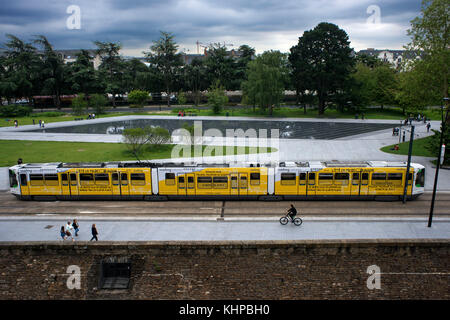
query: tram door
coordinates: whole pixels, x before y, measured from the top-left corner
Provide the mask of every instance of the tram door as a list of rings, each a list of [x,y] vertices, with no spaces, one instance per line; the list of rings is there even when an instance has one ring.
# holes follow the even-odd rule
[[[79,194],[79,190],[78,185],[79,187],[78,178],[78,172],[72,172],[70,173],[69,174],[70,195],[73,196],[78,196]]]
[[[67,173],[61,173],[61,187],[62,195],[69,196],[70,196],[70,191],[69,178],[69,174]]]
[[[238,174],[236,173],[231,173],[230,178],[231,185],[230,192],[231,195],[235,195],[235,196],[239,195],[239,191]]]
[[[187,180],[187,185],[186,194],[189,195],[194,195],[196,194],[195,187],[195,183],[194,174],[192,173],[185,175]]]
[[[359,194],[362,195],[368,195],[369,183],[369,173],[367,172],[362,172],[360,176],[361,178],[360,186],[360,190]]]
[[[186,175],[182,173],[181,173],[177,175],[178,183],[178,195],[185,195],[187,194]]]
[[[248,175],[246,174],[239,174],[239,195],[247,195],[248,193]]]
[[[120,194],[123,196],[129,196],[130,193],[129,182],[130,179],[129,172],[125,170],[119,170],[119,178],[120,190]]]

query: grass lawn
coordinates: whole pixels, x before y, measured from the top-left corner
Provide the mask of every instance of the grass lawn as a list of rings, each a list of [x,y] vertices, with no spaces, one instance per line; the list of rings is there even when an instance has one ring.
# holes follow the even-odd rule
[[[332,109],[326,109],[324,115],[318,117],[317,110],[313,109],[307,109],[306,115],[303,111],[303,108],[290,108],[289,107],[274,108],[272,117],[268,117],[267,113],[261,113],[257,107],[254,112],[252,107],[242,108],[238,108],[226,107],[223,111],[218,114],[213,113],[212,109],[196,109],[195,112],[197,116],[227,116],[227,112],[229,117],[237,116],[255,117],[268,118],[320,118],[343,119],[355,119],[355,113],[342,113]],[[44,114],[35,113],[28,117],[6,118],[0,118],[0,127],[10,126],[14,126],[14,120],[18,120],[19,126],[32,124],[34,119],[37,126],[39,120],[43,120],[47,124],[55,122],[68,121],[72,121],[76,118],[87,119],[87,114],[79,116],[71,114],[64,114],[60,116],[46,116],[44,111]],[[379,108],[367,109],[363,111],[365,115],[365,119],[378,119],[401,120],[406,119],[400,108],[385,108]],[[133,111],[131,108],[129,112],[113,112],[100,115],[101,118],[131,115],[165,115],[176,116],[179,111],[150,111],[146,112],[138,111]],[[427,110],[424,115],[433,120],[440,120],[441,115],[439,110]],[[185,108],[176,105],[171,107],[175,110],[184,109],[195,109],[192,105]]]
[[[9,140],[0,140],[0,150],[2,150],[0,157],[0,166],[11,166],[16,164],[18,158],[22,158],[24,163],[68,162],[99,162],[108,161],[137,160],[127,149],[125,145],[121,143],[96,143],[74,142],[33,141]],[[172,150],[175,145],[163,145],[153,150],[145,150],[140,156],[141,160],[159,159],[170,158]],[[269,152],[275,152],[276,148],[258,148],[258,153]],[[238,153],[238,148],[234,147],[234,154],[250,154],[250,148],[246,147],[243,153]],[[223,155],[226,155],[225,147],[223,147]],[[204,151],[207,146],[203,146]],[[194,154],[192,148],[192,155]]]
[[[419,139],[413,141],[413,146],[412,155],[415,156],[433,157],[437,157],[437,155],[432,154],[426,147],[429,143],[429,139],[430,141],[431,137],[428,137]],[[399,143],[399,151],[391,150],[396,145],[392,145],[381,148],[381,151],[388,153],[403,155],[408,155],[409,149],[409,142]]]

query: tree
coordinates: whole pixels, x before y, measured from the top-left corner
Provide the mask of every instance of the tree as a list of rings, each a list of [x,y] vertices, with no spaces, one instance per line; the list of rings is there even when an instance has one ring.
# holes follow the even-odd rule
[[[53,96],[55,106],[59,109],[61,108],[61,103],[60,96],[64,87],[66,84],[65,76],[66,74],[66,67],[61,57],[54,51],[52,46],[46,37],[42,35],[36,36],[35,42],[43,47],[43,52],[44,53],[40,54],[42,63],[40,72],[42,76],[44,89],[52,94]]]
[[[108,42],[95,41],[94,43],[97,47],[97,53],[100,57],[102,62],[99,69],[103,74],[104,78],[106,82],[106,92],[112,94],[112,99],[113,107],[116,108],[115,95],[124,92],[121,87],[122,83],[123,69],[123,63],[122,59],[119,55],[120,50],[122,46],[120,43]]]
[[[174,40],[174,36],[170,33],[161,31],[159,40],[153,41],[153,44],[150,48],[151,52],[145,52],[148,62],[154,65],[161,74],[167,95],[167,105],[170,106],[170,97],[175,80],[176,75],[177,75],[182,64],[181,55],[177,51],[178,46]]]
[[[141,108],[144,104],[149,98],[149,93],[145,91],[139,90],[132,90],[128,95],[128,100],[131,104],[135,104],[141,106]]]
[[[87,50],[81,50],[77,55],[76,61],[75,61],[69,65],[70,71],[70,80],[72,84],[72,89],[76,92],[80,92],[84,93],[86,97],[92,93],[98,92],[102,92],[104,89],[101,84],[98,74],[94,68],[91,55]]]
[[[420,78],[423,83],[425,91],[418,92],[419,95],[428,92],[428,96],[424,96],[424,100],[432,99],[428,102],[433,102],[440,105],[441,99],[449,97],[450,53],[449,49],[450,45],[449,39],[450,33],[449,27],[450,15],[449,5],[447,0],[422,0],[421,16],[417,17],[411,21],[411,28],[407,32],[412,40],[407,47],[410,51],[423,52],[423,61],[418,60],[413,64],[413,68],[417,71],[415,75]],[[448,98],[446,101],[446,108],[449,108]]]
[[[213,111],[215,114],[219,114],[222,110],[225,105],[228,101],[228,97],[225,95],[225,91],[223,87],[224,86],[221,86],[219,81],[216,81],[214,85],[208,90],[208,103],[213,106]]]
[[[106,105],[107,107],[108,100],[104,95],[100,94],[92,94],[90,97],[89,101],[89,105],[94,109],[95,113],[95,114],[99,115],[105,113]]]
[[[197,107],[200,102],[200,92],[204,90],[208,87],[207,69],[203,61],[195,58],[190,65],[186,65],[183,70],[184,70],[185,82],[188,88],[193,92],[194,103]]]
[[[123,142],[124,142],[127,148],[136,158],[140,163],[139,155],[143,147],[149,140],[148,132],[143,128],[129,128],[123,130],[122,134],[123,138]]]
[[[375,82],[375,86],[373,90],[373,102],[380,104],[382,109],[384,105],[390,105],[395,104],[395,95],[398,88],[397,82],[396,71],[389,66],[385,65],[380,65],[373,68],[371,73]]]
[[[319,115],[323,115],[328,103],[347,90],[351,72],[354,66],[354,59],[352,56],[352,50],[349,46],[349,41],[348,36],[345,31],[330,23],[321,23],[312,30],[304,32],[303,36],[299,38],[299,43],[290,50],[293,56],[290,61],[296,75],[295,80],[305,82],[299,85],[300,90],[307,90],[314,91],[317,95],[319,104],[318,109]]]
[[[248,64],[255,56],[255,49],[247,45],[242,45],[237,49],[240,54],[237,59],[234,63],[233,74],[230,86],[230,90],[239,90],[243,81],[247,80],[247,70]]]
[[[207,56],[205,62],[209,83],[213,84],[217,81],[224,85],[227,90],[231,89],[235,65],[233,60],[227,52],[227,48],[219,43],[211,44],[207,52]]]
[[[8,101],[13,98],[18,98],[27,97],[31,107],[33,94],[39,93],[41,89],[40,80],[40,75],[41,61],[36,48],[31,44],[25,42],[13,35],[8,34],[6,35],[9,40],[5,45],[7,48],[5,56],[2,57],[0,71],[0,94],[5,97]]]
[[[242,88],[246,96],[254,100],[261,110],[269,110],[269,115],[272,115],[274,106],[278,106],[283,97],[286,81],[288,76],[287,63],[287,56],[278,51],[266,51],[248,64],[248,79],[243,83]]]
[[[85,95],[83,94],[85,93],[80,93],[73,99],[72,100],[72,108],[75,114],[78,115],[82,115],[88,108],[88,103]]]

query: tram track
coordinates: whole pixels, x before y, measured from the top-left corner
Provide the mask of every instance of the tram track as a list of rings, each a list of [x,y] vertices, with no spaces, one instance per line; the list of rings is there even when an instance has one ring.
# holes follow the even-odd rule
[[[383,217],[394,216],[423,217],[429,214],[431,202],[431,193],[426,193],[417,199],[404,204],[400,201],[385,202],[381,201],[334,201],[330,200],[298,201],[276,201],[272,202],[256,201],[170,201],[160,202],[138,201],[20,201],[7,192],[0,192],[0,216],[21,215],[63,215],[92,216],[96,215],[105,216],[122,216],[126,217],[159,216],[171,217],[182,216],[215,216],[223,218],[232,217],[265,217],[281,215],[292,203],[298,209],[300,216],[352,216]],[[434,210],[435,217],[450,217],[450,193],[437,193]]]

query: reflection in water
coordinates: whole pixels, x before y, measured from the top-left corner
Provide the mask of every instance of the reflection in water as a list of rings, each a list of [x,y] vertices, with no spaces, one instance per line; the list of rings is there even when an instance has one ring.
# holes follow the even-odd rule
[[[268,121],[260,120],[254,121],[232,120],[201,120],[203,133],[207,130],[214,128],[220,130],[223,136],[226,136],[226,129],[242,129],[245,131],[249,129],[254,129],[258,132],[259,129],[279,129],[280,138],[289,139],[333,139],[385,129],[392,128],[395,124],[371,123],[320,122],[276,121]],[[168,119],[135,119],[137,120],[115,121],[89,124],[56,128],[51,128],[32,130],[36,132],[83,133],[92,134],[121,134],[125,128],[130,128],[152,126],[166,128],[171,134],[175,130],[182,128],[185,122],[189,125],[193,125],[194,120]]]

